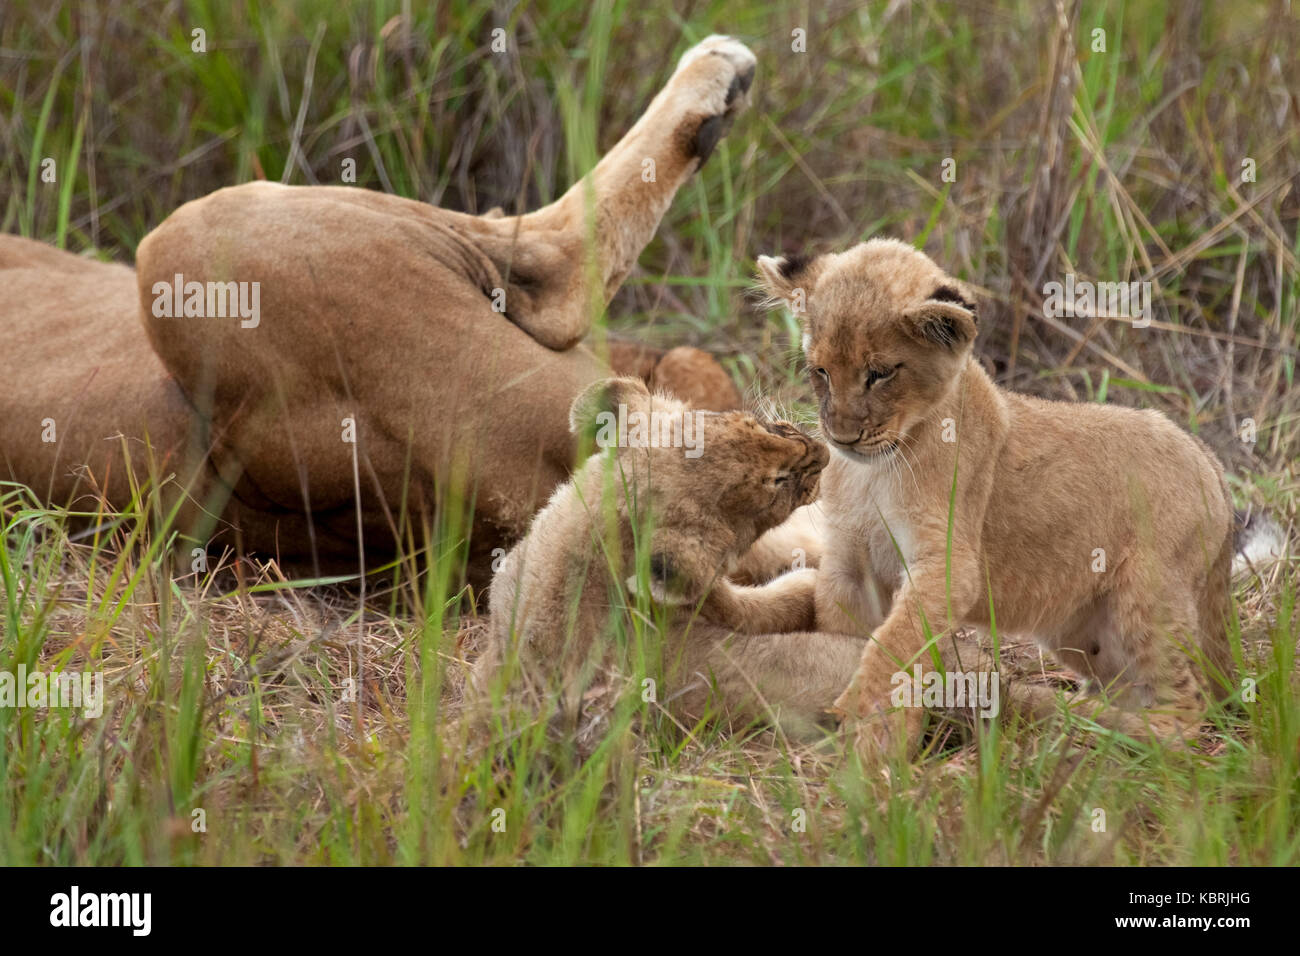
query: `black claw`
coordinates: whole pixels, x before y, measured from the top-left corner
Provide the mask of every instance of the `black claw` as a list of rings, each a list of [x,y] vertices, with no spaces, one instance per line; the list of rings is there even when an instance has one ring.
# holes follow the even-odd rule
[[[707,118],[701,123],[695,135],[692,153],[699,158],[701,167],[707,161],[717,144],[730,127],[731,123],[731,117],[725,114]]]
[[[747,71],[734,75],[730,85],[724,102],[727,107],[731,106],[738,96],[745,94],[751,87],[755,72],[754,67],[750,67]]]
[[[748,92],[752,84],[755,75],[756,67],[751,64],[744,72],[738,75],[742,92]]]
[[[735,75],[731,82],[725,100],[725,106],[730,107],[735,99],[743,92],[739,75]]]

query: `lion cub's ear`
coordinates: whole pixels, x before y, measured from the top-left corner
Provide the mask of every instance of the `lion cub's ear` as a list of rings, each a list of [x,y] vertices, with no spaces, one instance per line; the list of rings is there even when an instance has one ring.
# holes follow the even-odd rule
[[[913,337],[924,343],[958,351],[970,345],[977,333],[976,307],[965,292],[952,285],[944,285],[935,290],[922,304],[904,313],[905,326]]]
[[[805,311],[805,305],[815,286],[820,273],[820,257],[790,256],[760,256],[757,260],[759,286],[771,299],[787,302],[796,313]]]
[[[599,424],[598,417],[605,412],[618,416],[620,404],[630,410],[644,408],[648,403],[650,395],[645,383],[636,378],[609,378],[592,383],[582,390],[574,400],[570,408],[569,421],[570,431],[575,434],[595,430]]]

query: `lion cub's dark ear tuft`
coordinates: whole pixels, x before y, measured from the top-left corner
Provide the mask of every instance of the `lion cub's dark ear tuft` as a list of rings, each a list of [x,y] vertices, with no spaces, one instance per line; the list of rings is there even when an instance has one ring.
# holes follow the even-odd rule
[[[800,255],[788,256],[759,256],[757,262],[759,288],[774,302],[789,301],[799,293],[801,307],[813,290],[820,272],[819,263],[820,257]]]
[[[789,256],[782,256],[778,262],[778,271],[782,278],[793,281],[800,274],[805,271],[812,260],[810,256],[796,254]]]
[[[620,405],[627,406],[629,410],[642,408],[649,401],[649,392],[644,382],[635,378],[609,378],[592,383],[582,390],[574,400],[570,409],[569,420],[570,432],[577,434],[593,431],[598,427],[600,414],[607,413],[617,416]]]
[[[975,314],[976,308],[975,304],[954,287],[945,285],[938,288],[928,297],[928,301],[946,302],[960,306]]]

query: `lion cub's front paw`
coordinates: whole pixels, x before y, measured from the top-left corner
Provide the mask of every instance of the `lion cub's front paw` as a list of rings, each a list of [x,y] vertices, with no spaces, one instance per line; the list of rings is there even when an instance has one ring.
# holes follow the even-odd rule
[[[905,708],[884,714],[879,714],[866,718],[849,718],[842,726],[842,730],[864,767],[869,768],[884,767],[892,757],[907,761],[913,755],[920,740],[920,710]]]
[[[867,672],[867,668],[864,664],[857,671],[849,684],[832,705],[833,712],[848,720],[868,717],[873,714],[883,713],[888,704],[886,699],[873,700],[870,685],[872,683]]]
[[[882,765],[890,756],[910,757],[921,739],[922,709],[918,707],[892,707],[887,689],[883,693],[864,667],[855,676],[848,687],[835,701],[832,711],[843,718],[842,729],[850,738],[856,752],[866,766]]]
[[[683,85],[680,104],[690,113],[704,116],[692,138],[692,154],[704,162],[729,128],[734,117],[747,103],[746,95],[752,84],[757,62],[753,53],[742,43],[728,36],[712,35],[683,53],[669,85]]]

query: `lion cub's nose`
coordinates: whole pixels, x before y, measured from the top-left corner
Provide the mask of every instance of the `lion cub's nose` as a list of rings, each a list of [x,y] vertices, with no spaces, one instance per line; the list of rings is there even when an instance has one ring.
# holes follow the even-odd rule
[[[827,428],[826,433],[830,439],[840,445],[847,446],[852,446],[862,439],[866,428],[862,428],[851,437],[841,437],[836,434],[834,430]]]

